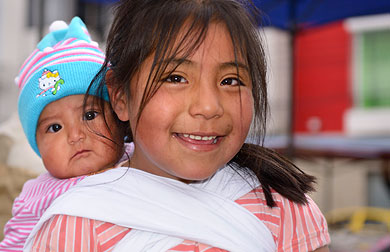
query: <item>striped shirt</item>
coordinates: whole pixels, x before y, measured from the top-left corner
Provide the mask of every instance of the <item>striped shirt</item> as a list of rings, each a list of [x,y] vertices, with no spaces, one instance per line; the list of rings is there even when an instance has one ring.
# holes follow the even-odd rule
[[[52,202],[71,187],[75,185],[86,176],[83,176],[66,179],[59,179],[55,178],[48,173],[45,173],[36,178],[29,180],[24,185],[21,193],[15,200],[13,204],[12,214],[13,216],[7,223],[4,228],[4,238],[0,245],[0,251],[4,252],[9,251],[23,251],[23,247],[27,238],[31,232],[33,228],[47,208],[51,205]]]
[[[8,221],[4,228],[4,239],[0,243],[0,252],[8,252],[22,251],[27,238],[43,214],[52,203],[53,201],[72,187],[82,180],[85,176],[74,177],[67,179],[59,179],[52,176],[48,173],[45,173],[36,178],[28,181],[24,184],[21,194],[14,200],[12,211],[13,217]],[[118,164],[128,159],[131,155],[134,149],[133,143],[125,143],[125,153],[119,161]]]
[[[275,208],[269,208],[266,204],[265,197],[261,187],[260,187],[236,200],[236,202],[247,209],[263,222],[268,227],[272,234],[277,247],[277,251],[295,252],[312,251],[330,243],[326,220],[312,199],[308,197],[308,204],[302,205],[292,202],[274,191],[272,193],[277,205]],[[45,223],[35,238],[33,245],[33,251],[98,251],[112,251],[115,246],[131,229],[113,224],[85,218],[62,215],[57,215]],[[208,252],[222,252],[223,250],[193,241],[185,241],[169,250],[169,252],[193,252],[197,251]]]

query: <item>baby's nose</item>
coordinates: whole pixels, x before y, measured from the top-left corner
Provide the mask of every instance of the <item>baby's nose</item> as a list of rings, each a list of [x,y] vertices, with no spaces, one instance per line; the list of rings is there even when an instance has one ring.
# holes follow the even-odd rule
[[[74,144],[76,143],[84,140],[86,136],[84,127],[81,125],[73,125],[73,127],[69,127],[68,132],[68,140],[69,144]]]

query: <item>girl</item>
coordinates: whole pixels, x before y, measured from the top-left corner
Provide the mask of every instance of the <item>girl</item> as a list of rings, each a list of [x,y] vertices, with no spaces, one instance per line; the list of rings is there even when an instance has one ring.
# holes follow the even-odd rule
[[[105,75],[113,108],[121,121],[128,121],[131,131],[129,137],[135,144],[134,155],[119,168],[85,179],[56,201],[29,238],[26,249],[64,251],[70,248],[74,251],[287,251],[328,251],[329,236],[325,219],[315,204],[306,193],[312,191],[314,179],[274,152],[261,146],[265,125],[267,102],[265,58],[254,17],[255,11],[247,2],[234,0],[124,0],[118,5],[108,39],[105,64],[100,73]],[[245,143],[251,124],[258,138],[258,145]]]

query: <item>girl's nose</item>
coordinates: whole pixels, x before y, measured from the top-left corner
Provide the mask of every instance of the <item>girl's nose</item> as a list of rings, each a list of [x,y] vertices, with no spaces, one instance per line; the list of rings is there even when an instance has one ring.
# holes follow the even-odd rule
[[[200,116],[206,119],[210,119],[220,117],[223,115],[224,111],[221,101],[221,95],[216,84],[210,81],[204,81],[194,86],[197,87],[190,90],[192,91],[191,97],[191,102],[189,112],[192,116]]]
[[[85,130],[85,126],[80,123],[75,123],[68,128],[68,140],[69,144],[75,144],[83,141],[86,137]]]

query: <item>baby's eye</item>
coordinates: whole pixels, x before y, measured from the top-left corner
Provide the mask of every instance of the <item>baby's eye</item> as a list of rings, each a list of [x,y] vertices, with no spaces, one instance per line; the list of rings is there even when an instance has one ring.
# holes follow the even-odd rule
[[[91,120],[95,119],[97,117],[98,113],[97,111],[88,111],[84,114],[84,118],[83,119],[88,121]]]
[[[49,126],[47,130],[47,132],[54,133],[55,133],[61,130],[62,128],[62,126],[58,124],[53,124]]]
[[[165,82],[174,83],[188,83],[188,81],[183,77],[179,75],[171,75],[164,79]]]
[[[237,86],[241,86],[245,84],[238,79],[236,78],[227,78],[223,80],[222,80],[221,84],[222,86],[226,85]]]

